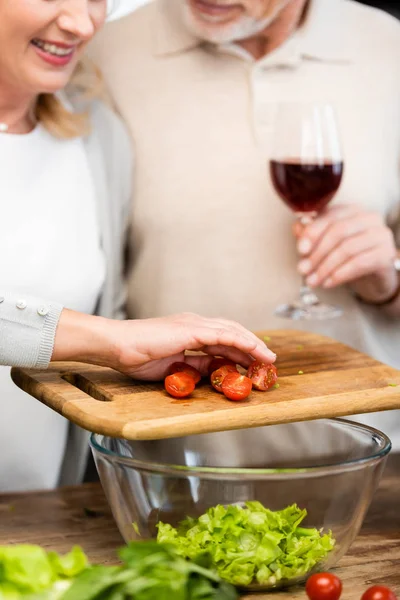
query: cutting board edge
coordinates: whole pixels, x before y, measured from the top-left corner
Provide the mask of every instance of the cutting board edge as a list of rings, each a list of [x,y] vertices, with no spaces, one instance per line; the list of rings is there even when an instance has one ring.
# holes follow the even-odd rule
[[[285,401],[272,405],[272,412],[282,413],[281,409],[294,409],[301,408],[302,416],[297,413],[287,416],[283,419],[274,417],[268,409],[260,413],[260,409],[263,405],[248,406],[228,413],[220,410],[213,413],[213,420],[219,421],[219,426],[210,428],[210,413],[196,413],[196,421],[192,420],[191,415],[187,415],[176,424],[165,418],[157,420],[150,421],[148,427],[144,426],[145,421],[141,422],[139,436],[136,424],[129,422],[125,424],[122,430],[123,439],[138,440],[163,439],[174,437],[183,437],[187,435],[193,435],[231,430],[261,427],[285,423],[332,418],[339,418],[353,416],[361,413],[365,414],[393,410],[400,410],[400,385],[397,393],[394,388],[382,388],[382,394],[377,396],[375,392],[374,400],[382,398],[382,406],[377,410],[376,406],[371,406],[370,410],[360,409],[361,401],[351,408],[342,410],[333,416],[326,413],[327,409],[315,414],[319,402],[324,404],[324,396],[310,398],[311,401],[305,412],[304,407],[304,399]],[[330,396],[333,401],[351,397],[360,394],[356,391],[351,394],[347,392]],[[169,428],[169,435],[164,435],[165,428]],[[182,434],[182,427],[186,429]]]

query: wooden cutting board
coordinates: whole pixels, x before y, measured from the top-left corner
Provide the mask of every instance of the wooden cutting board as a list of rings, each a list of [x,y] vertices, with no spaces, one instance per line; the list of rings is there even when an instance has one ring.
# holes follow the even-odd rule
[[[246,402],[232,402],[214,391],[207,380],[197,386],[195,392],[188,398],[176,401],[164,391],[163,383],[141,383],[110,369],[77,363],[52,363],[46,372],[17,368],[12,369],[12,380],[22,389],[73,422],[88,430],[119,438],[148,440],[298,421],[342,416],[400,408],[400,372],[327,337],[294,330],[277,330],[258,334],[278,356],[279,387],[266,392],[253,391]]]

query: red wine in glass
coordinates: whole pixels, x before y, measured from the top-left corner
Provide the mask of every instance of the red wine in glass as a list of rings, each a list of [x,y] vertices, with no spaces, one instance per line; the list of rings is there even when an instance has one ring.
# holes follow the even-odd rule
[[[278,107],[274,120],[274,133],[269,165],[270,175],[274,187],[279,197],[294,212],[301,225],[309,225],[334,197],[341,183],[344,167],[335,112],[331,105],[315,103],[282,103]],[[313,289],[309,287],[303,277],[298,298],[290,303],[278,306],[275,312],[278,316],[291,319],[327,319],[337,317],[342,314],[341,308],[322,302]]]
[[[341,184],[343,172],[343,161],[333,162],[326,161],[321,163],[303,163],[299,160],[291,159],[282,161],[270,160],[270,174],[275,189],[283,201],[296,213],[319,213],[332,199]]]

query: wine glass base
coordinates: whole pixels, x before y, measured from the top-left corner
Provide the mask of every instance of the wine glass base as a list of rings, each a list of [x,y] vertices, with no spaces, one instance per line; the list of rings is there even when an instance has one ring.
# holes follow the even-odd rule
[[[339,307],[320,302],[311,305],[307,305],[299,303],[286,304],[278,306],[274,314],[279,317],[294,320],[323,320],[337,318],[343,315],[343,310]]]

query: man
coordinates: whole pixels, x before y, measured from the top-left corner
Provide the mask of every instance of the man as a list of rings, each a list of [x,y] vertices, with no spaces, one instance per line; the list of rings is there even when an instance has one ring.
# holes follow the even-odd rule
[[[396,237],[400,230],[400,79],[398,67],[400,52],[400,24],[382,12],[347,0],[156,0],[131,15],[108,26],[94,51],[114,100],[131,131],[136,150],[135,191],[132,222],[132,263],[129,276],[130,314],[135,317],[149,317],[185,310],[237,319],[251,329],[292,327],[293,323],[272,316],[276,306],[295,297],[300,282],[296,270],[304,274],[323,300],[344,307],[344,317],[332,321],[296,322],[295,326],[325,333],[400,368],[400,284],[395,267]],[[275,105],[284,101],[331,102],[337,111],[345,159],[345,176],[331,207],[312,225],[292,236],[293,215],[274,192],[267,168],[270,148],[259,143],[267,138]],[[391,415],[368,418],[393,436],[398,432],[400,445],[400,426]]]

